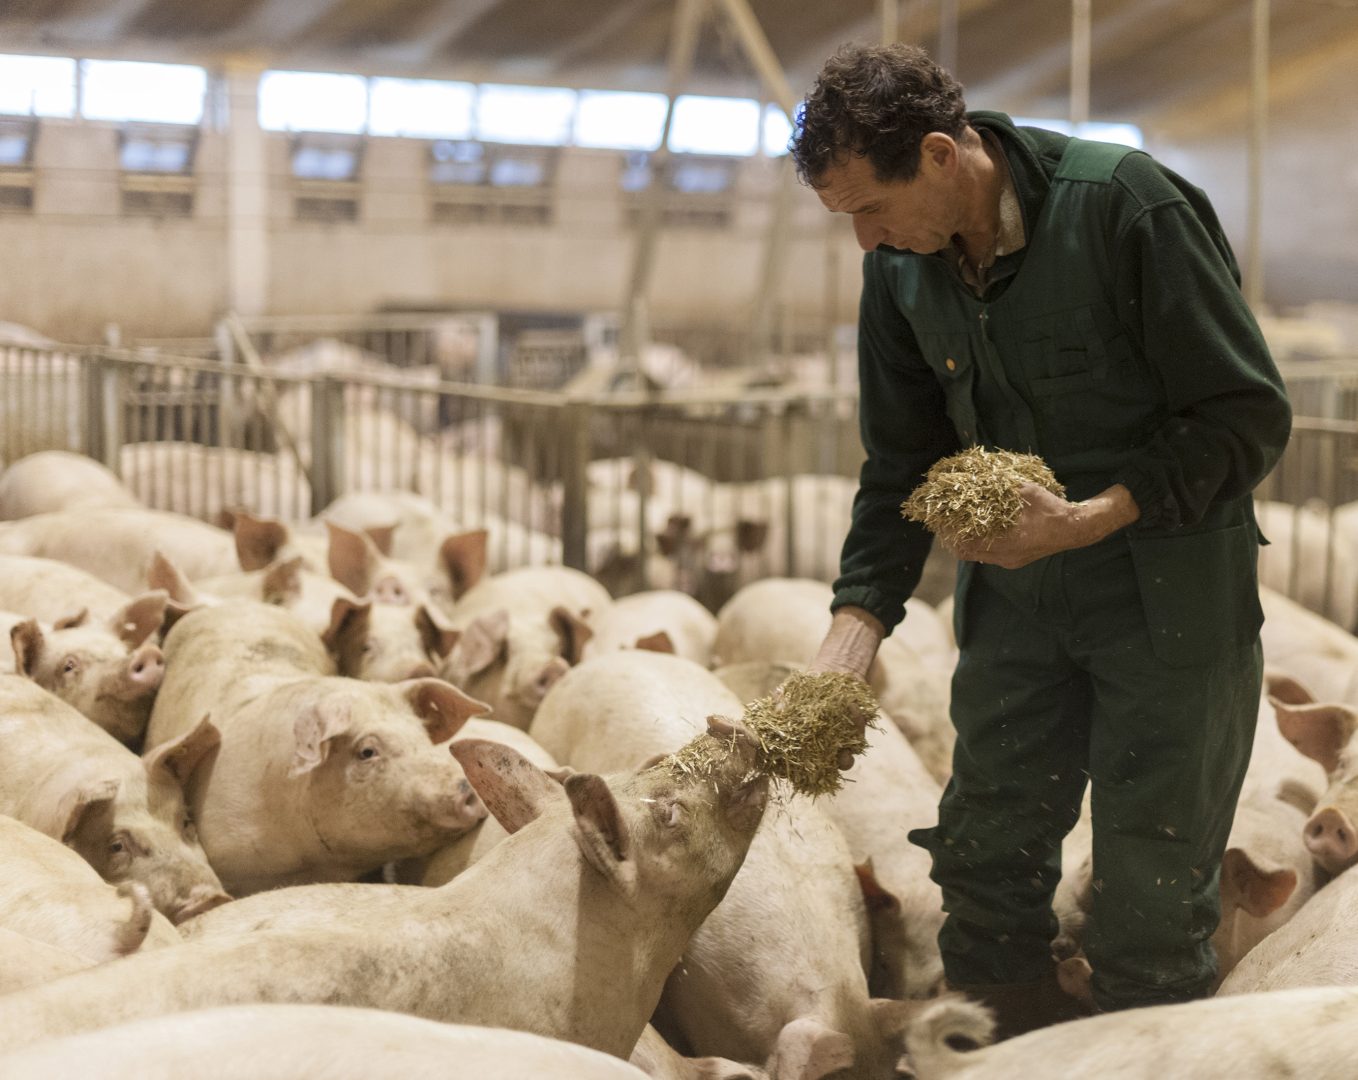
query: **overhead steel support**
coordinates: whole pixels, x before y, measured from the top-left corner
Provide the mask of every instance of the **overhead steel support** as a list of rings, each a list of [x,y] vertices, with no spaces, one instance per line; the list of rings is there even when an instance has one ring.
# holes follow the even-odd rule
[[[1253,0],[1251,64],[1250,115],[1248,147],[1245,297],[1254,312],[1261,312],[1264,301],[1264,262],[1262,238],[1262,212],[1263,174],[1268,120],[1270,0]]]
[[[899,40],[899,13],[898,0],[879,0],[879,7],[881,22],[881,43],[890,44]]]
[[[221,37],[228,43],[239,42],[240,46],[252,54],[264,55],[281,53],[335,8],[338,0],[266,0],[238,26],[224,32]]]
[[[635,371],[648,338],[645,300],[653,270],[665,194],[670,153],[668,147],[676,99],[689,79],[693,66],[699,32],[707,0],[678,0],[671,36],[667,80],[667,107],[658,148],[650,157],[650,182],[641,194],[640,219],[624,303],[619,348],[621,367]]]
[[[269,282],[268,182],[264,136],[258,118],[258,90],[262,68],[258,64],[232,63],[223,72],[226,94],[225,120],[227,150],[228,292],[226,307],[247,316],[266,313]]]
[[[1071,46],[1070,53],[1070,91],[1069,120],[1074,125],[1084,124],[1089,120],[1090,106],[1092,18],[1092,0],[1072,0]]]
[[[779,165],[778,185],[765,239],[759,286],[754,299],[752,318],[756,362],[766,355],[771,337],[775,302],[786,257],[791,222],[795,175],[790,159],[784,159]],[[732,23],[742,47],[772,99],[784,112],[790,123],[794,123],[798,99],[761,26],[746,0],[716,0]]]
[[[427,15],[411,27],[411,45],[393,48],[392,52],[409,53],[412,66],[420,67],[431,63],[441,53],[452,47],[469,28],[487,16],[500,4],[502,0],[457,0],[457,2],[446,2],[430,8]],[[414,45],[421,41],[424,45]]]
[[[938,44],[936,60],[938,65],[951,73],[956,74],[958,59],[959,27],[959,11],[958,0],[939,0],[938,33]]]

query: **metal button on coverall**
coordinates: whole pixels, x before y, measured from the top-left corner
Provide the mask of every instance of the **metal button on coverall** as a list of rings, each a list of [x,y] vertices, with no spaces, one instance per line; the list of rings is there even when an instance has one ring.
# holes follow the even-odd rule
[[[1090,547],[1054,555],[1017,571],[964,563],[959,578],[955,617],[961,655],[953,686],[954,774],[941,801],[938,826],[910,834],[930,852],[948,916],[940,936],[947,976],[954,986],[1028,982],[1051,971],[1050,943],[1057,929],[1050,902],[1060,874],[1060,842],[1076,820],[1087,780],[1093,784],[1093,912],[1085,946],[1095,970],[1094,997],[1105,1009],[1182,1000],[1206,993],[1216,972],[1210,939],[1219,918],[1218,872],[1252,743],[1261,676],[1256,562],[1258,538],[1249,495],[1213,503],[1200,522],[1180,529],[1126,529]],[[962,288],[941,260],[923,260],[902,298],[922,353],[944,387],[948,415],[963,442],[1041,453],[1077,500],[1112,484],[1118,462],[1169,418],[1160,384],[1120,327],[1108,301],[1110,268],[1099,206],[1125,148],[1070,141],[1017,275],[998,299],[988,304]]]

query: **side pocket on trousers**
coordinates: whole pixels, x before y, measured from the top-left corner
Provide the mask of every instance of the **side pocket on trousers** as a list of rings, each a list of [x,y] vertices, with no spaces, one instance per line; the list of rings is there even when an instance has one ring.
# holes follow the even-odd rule
[[[1256,637],[1264,619],[1257,588],[1257,545],[1253,529],[1241,525],[1200,533],[1160,536],[1127,535],[1154,655],[1170,666],[1184,667],[1208,664],[1224,649],[1244,645]]]

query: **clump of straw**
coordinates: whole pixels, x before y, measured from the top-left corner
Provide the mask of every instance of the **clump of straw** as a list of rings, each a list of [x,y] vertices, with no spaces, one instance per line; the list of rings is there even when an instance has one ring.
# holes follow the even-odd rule
[[[876,726],[877,703],[865,682],[847,673],[834,672],[811,675],[799,673],[789,677],[777,693],[746,704],[741,721],[756,743],[755,762],[743,780],[761,774],[788,781],[796,792],[814,796],[833,793],[842,786],[839,758],[844,751],[856,756],[867,748],[863,725]],[[702,735],[667,760],[670,768],[681,775],[708,777],[721,770],[735,750],[735,741]]]
[[[1034,455],[1004,451],[988,451],[981,447],[972,447],[960,453],[941,459],[929,469],[926,478],[901,506],[902,517],[921,523],[933,533],[941,534],[951,542],[995,540],[1016,523],[1024,505],[1017,490],[1026,482],[1035,483],[1062,497],[1066,491],[1042,459]]]

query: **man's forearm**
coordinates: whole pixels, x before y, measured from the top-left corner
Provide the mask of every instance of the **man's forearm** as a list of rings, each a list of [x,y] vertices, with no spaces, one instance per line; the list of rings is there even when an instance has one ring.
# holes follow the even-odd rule
[[[853,606],[846,606],[836,610],[829,630],[808,670],[812,673],[839,671],[851,673],[865,679],[885,633],[884,625],[865,609]]]

